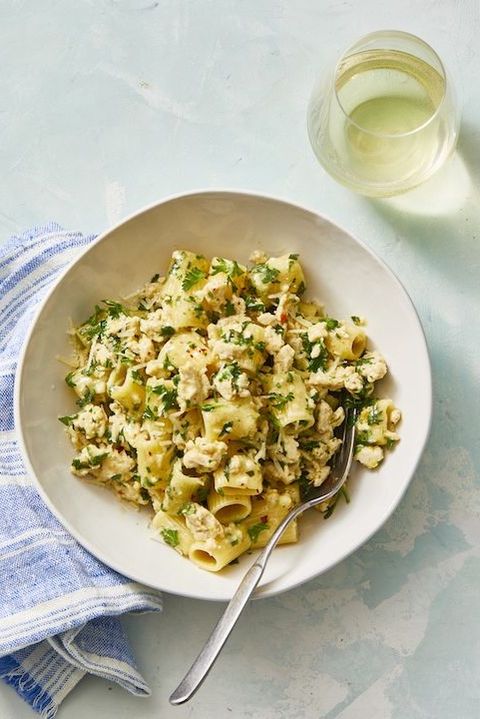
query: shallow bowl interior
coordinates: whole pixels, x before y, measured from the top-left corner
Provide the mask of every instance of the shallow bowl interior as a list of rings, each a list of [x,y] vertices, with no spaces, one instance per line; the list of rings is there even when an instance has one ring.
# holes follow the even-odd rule
[[[156,272],[164,273],[173,249],[186,248],[209,256],[224,255],[245,262],[257,247],[271,254],[299,253],[308,280],[308,294],[322,300],[331,315],[339,318],[358,315],[367,317],[371,346],[378,346],[389,361],[390,375],[381,385],[381,394],[391,396],[403,412],[400,444],[375,473],[356,467],[351,476],[351,504],[339,508],[327,522],[314,510],[301,520],[301,541],[296,545],[280,547],[273,554],[257,595],[266,596],[287,590],[327,570],[364,543],[383,524],[399,502],[413,474],[428,434],[431,412],[431,385],[429,361],[423,333],[412,303],[398,280],[370,250],[332,222],[310,211],[276,199],[239,192],[208,191],[172,198],[142,211],[100,237],[63,275],[42,306],[27,340],[17,374],[16,412],[25,458],[49,507],[77,540],[101,560],[126,575],[151,586],[177,594],[214,600],[230,599],[252,557],[246,556],[239,563],[217,574],[205,572],[150,537],[147,515],[117,501],[109,492],[73,477],[68,470],[73,451],[56,417],[72,412],[72,394],[64,382],[65,367],[55,358],[70,354],[66,331],[70,319],[75,323],[83,322],[99,299],[121,297],[138,288]]]

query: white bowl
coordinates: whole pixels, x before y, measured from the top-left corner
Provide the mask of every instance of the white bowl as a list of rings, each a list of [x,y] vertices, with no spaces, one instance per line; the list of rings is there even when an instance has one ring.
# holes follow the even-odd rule
[[[154,272],[164,273],[173,249],[184,248],[210,255],[225,255],[245,262],[254,249],[261,248],[272,254],[298,253],[306,272],[309,294],[323,300],[331,315],[342,318],[353,314],[367,317],[370,340],[384,353],[390,367],[390,377],[382,382],[381,395],[391,396],[402,411],[401,442],[375,473],[356,466],[351,474],[351,504],[338,507],[331,519],[325,520],[314,510],[300,520],[301,536],[298,544],[275,549],[256,596],[266,597],[290,589],[328,570],[364,543],[394,511],[412,478],[428,435],[431,415],[431,374],[424,335],[412,302],[396,277],[367,247],[330,221],[309,210],[278,199],[243,192],[207,191],[172,197],[142,211],[100,236],[65,272],[44,301],[29,334],[18,369],[16,381],[16,418],[27,464],[47,505],[72,535],[101,561],[135,580],[175,594],[212,600],[229,600],[252,559],[245,555],[240,563],[217,574],[205,572],[149,536],[148,516],[118,501],[109,491],[74,478],[68,470],[73,451],[57,418],[72,412],[73,398],[63,379],[65,370],[55,357],[70,354],[66,331],[70,317],[77,324],[85,319],[99,299],[121,297],[141,286]]]

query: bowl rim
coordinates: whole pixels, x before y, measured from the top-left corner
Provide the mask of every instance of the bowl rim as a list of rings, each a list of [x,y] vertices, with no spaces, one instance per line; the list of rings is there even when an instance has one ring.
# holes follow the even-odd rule
[[[278,595],[296,588],[331,570],[368,542],[376,534],[392,515],[401,502],[416,472],[431,432],[433,398],[431,361],[425,334],[418,312],[406,288],[391,268],[369,246],[327,215],[312,208],[279,196],[257,191],[234,188],[208,187],[174,193],[134,211],[101,233],[78,254],[60,273],[40,303],[33,317],[21,347],[15,373],[13,402],[14,406],[14,431],[27,472],[42,500],[55,517],[76,541],[99,561],[120,574],[142,585],[178,596],[206,601],[229,601],[230,594],[218,597],[206,597],[194,591],[188,592],[166,590],[145,582],[145,580],[131,572],[125,573],[125,569],[115,562],[105,561],[98,549],[71,526],[48,496],[34,470],[26,444],[20,405],[21,383],[28,348],[39,318],[55,290],[72,268],[89,252],[109,235],[130,221],[162,205],[191,197],[222,195],[239,195],[283,204],[314,216],[331,224],[354,241],[380,265],[404,296],[413,313],[423,344],[426,371],[428,382],[426,388],[428,405],[427,410],[428,419],[423,438],[417,448],[410,477],[400,492],[384,510],[374,528],[369,531],[356,546],[343,552],[320,570],[298,580],[286,587],[275,587],[262,589],[260,594],[254,593],[253,599],[264,599]],[[251,556],[256,557],[258,551]]]

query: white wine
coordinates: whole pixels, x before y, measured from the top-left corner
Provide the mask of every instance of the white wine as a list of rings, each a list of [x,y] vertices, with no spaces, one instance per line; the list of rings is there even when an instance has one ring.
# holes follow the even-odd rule
[[[398,49],[374,48],[369,40],[344,56],[337,66],[333,86],[326,96],[318,93],[313,97],[309,112],[309,131],[312,145],[319,159],[332,175],[350,187],[371,196],[388,196],[412,188],[431,176],[443,162],[454,146],[456,139],[457,117],[441,63],[430,48],[416,38],[403,33],[388,32],[388,40],[395,39],[398,47],[401,39],[409,49],[420,50],[418,55]],[[424,60],[427,50],[432,54],[432,64]]]
[[[346,129],[346,151],[349,155],[348,160],[355,165],[361,164],[362,174],[375,182],[397,181],[430,167],[442,152],[444,141],[442,129],[432,120],[443,99],[445,92],[445,80],[432,66],[415,56],[399,51],[372,50],[360,52],[346,58],[339,69],[336,81],[337,98],[349,120]]]

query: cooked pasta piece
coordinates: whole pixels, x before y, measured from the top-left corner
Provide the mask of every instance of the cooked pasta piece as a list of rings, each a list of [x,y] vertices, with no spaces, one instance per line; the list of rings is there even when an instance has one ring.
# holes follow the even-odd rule
[[[214,472],[214,483],[216,492],[228,495],[256,495],[261,493],[263,484],[262,473],[260,463],[256,460],[254,455],[245,452],[236,454],[227,459],[224,466],[221,467]]]
[[[247,517],[251,512],[251,501],[250,496],[239,494],[226,494],[223,491],[221,495],[216,491],[211,491],[208,496],[207,501],[208,508],[213,515],[223,524],[227,524],[231,522],[238,522]]]
[[[235,398],[231,400],[217,399],[207,400],[201,407],[202,415],[205,428],[205,435],[208,441],[220,440],[225,441],[251,438],[256,432],[259,413],[252,398]]]
[[[186,526],[185,520],[182,516],[172,515],[160,510],[154,516],[151,526],[154,531],[154,537],[160,539],[166,544],[175,549],[184,556],[188,556],[193,542],[193,536]]]
[[[189,558],[196,564],[203,569],[211,571],[218,571],[222,569],[250,548],[251,544],[250,538],[248,534],[240,533],[240,537],[236,534],[232,534],[233,539],[226,537],[212,544],[207,541],[197,541],[192,543],[189,550]]]
[[[326,338],[325,343],[332,355],[338,357],[343,360],[357,360],[364,353],[366,346],[366,336],[364,331],[360,328],[354,325],[347,324],[345,325],[340,325],[330,331]]]

